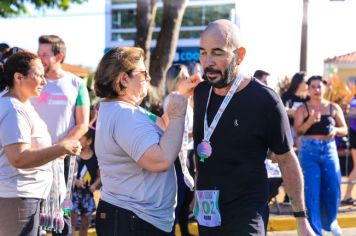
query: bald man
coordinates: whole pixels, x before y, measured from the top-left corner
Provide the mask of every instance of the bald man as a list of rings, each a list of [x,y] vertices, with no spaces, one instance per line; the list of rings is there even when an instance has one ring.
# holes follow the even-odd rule
[[[195,90],[194,99],[194,123],[193,134],[197,159],[197,168],[198,172],[197,183],[196,199],[194,212],[199,224],[199,235],[203,236],[210,235],[236,235],[240,236],[249,235],[266,235],[266,229],[269,215],[267,175],[264,163],[268,148],[275,153],[281,170],[286,189],[291,200],[300,235],[314,235],[312,230],[307,220],[307,215],[305,210],[302,173],[293,146],[287,114],[279,97],[272,89],[262,85],[252,77],[241,74],[239,67],[245,56],[246,50],[240,42],[241,38],[239,30],[233,23],[227,20],[218,20],[209,24],[202,34],[200,40],[200,61],[204,71],[203,77],[205,81],[199,84]]]

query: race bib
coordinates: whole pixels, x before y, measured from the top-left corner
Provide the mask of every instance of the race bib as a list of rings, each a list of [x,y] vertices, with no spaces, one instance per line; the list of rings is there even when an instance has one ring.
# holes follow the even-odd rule
[[[196,195],[194,209],[194,215],[200,225],[208,227],[213,227],[220,226],[221,224],[221,216],[219,210],[218,204],[219,196],[219,190],[196,190]]]

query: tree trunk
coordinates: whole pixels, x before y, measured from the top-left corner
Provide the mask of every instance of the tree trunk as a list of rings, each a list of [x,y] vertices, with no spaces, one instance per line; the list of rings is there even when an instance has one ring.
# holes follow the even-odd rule
[[[147,68],[149,68],[150,58],[150,50],[152,35],[154,28],[156,12],[157,11],[156,0],[137,0],[136,21],[137,31],[135,41],[135,46],[143,49],[146,55],[145,62]]]
[[[163,97],[165,90],[165,76],[166,72],[173,61],[176,50],[181,25],[184,13],[188,0],[163,0],[163,18],[160,32],[158,36],[156,47],[151,58],[150,65],[151,85],[155,88],[157,95],[159,99]]]
[[[303,0],[303,14],[302,25],[301,40],[300,59],[300,71],[307,71],[307,53],[308,35],[308,8],[309,0]]]

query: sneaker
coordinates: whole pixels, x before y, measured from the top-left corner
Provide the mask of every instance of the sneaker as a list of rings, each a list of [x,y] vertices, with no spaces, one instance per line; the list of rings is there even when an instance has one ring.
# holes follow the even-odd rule
[[[342,235],[342,231],[336,220],[331,224],[330,229],[331,227],[331,233],[335,236],[340,236]]]
[[[341,201],[341,204],[344,205],[354,205],[355,200],[354,199],[350,197],[351,198],[348,198],[344,200]]]

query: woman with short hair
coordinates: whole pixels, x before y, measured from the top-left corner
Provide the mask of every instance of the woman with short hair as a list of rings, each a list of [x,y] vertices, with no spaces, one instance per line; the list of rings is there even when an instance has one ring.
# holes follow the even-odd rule
[[[96,215],[96,229],[99,236],[120,235],[126,236],[135,235],[170,235],[174,220],[174,209],[176,202],[176,178],[173,164],[181,148],[187,102],[184,96],[177,94],[172,94],[166,111],[170,121],[164,132],[157,124],[158,117],[146,111],[139,106],[145,96],[151,79],[145,66],[143,49],[133,47],[116,47],[107,52],[99,63],[94,79],[94,87],[96,95],[104,99],[100,104],[99,112],[96,125],[96,133],[95,148],[101,173],[102,186],[100,199]],[[196,84],[192,83],[186,87],[186,91],[193,89]]]

